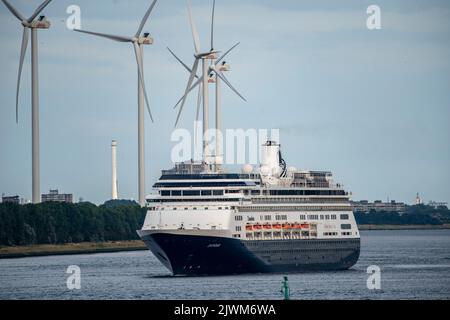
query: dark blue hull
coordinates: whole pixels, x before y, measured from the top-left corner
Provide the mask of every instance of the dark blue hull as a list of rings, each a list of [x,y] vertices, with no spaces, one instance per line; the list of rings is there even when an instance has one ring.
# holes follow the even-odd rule
[[[175,275],[198,275],[279,272],[294,272],[348,269],[356,263],[359,257],[360,249],[360,239],[338,239],[318,240],[314,239],[308,240],[299,239],[293,240],[264,240],[244,241],[232,238],[185,235],[162,233],[153,233],[142,237],[145,243],[158,259]]]

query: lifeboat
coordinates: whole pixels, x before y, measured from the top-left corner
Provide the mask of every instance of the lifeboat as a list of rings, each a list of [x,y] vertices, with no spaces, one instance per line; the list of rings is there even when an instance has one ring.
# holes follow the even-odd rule
[[[304,229],[309,229],[309,224],[301,224],[301,228]]]
[[[246,225],[246,230],[248,231],[252,231],[253,230],[253,226],[251,225]]]
[[[253,229],[256,230],[260,230],[261,229],[261,225],[257,224],[255,224],[254,226],[253,224]]]
[[[291,224],[291,228],[294,229],[301,229],[301,224],[297,223],[293,223],[295,224]]]
[[[267,223],[263,225],[263,228],[266,229],[270,229],[273,227],[269,224]]]
[[[271,226],[275,229],[281,229],[282,228],[281,224],[277,223],[275,224],[274,224]]]
[[[282,229],[290,229],[291,227],[292,226],[288,223],[284,223],[282,226]]]

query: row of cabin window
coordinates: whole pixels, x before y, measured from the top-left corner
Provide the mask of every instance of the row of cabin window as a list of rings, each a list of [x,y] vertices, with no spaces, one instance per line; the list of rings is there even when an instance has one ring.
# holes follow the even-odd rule
[[[161,190],[160,192],[161,196],[200,196],[200,195],[204,196],[219,195],[223,195],[224,191],[225,190]]]
[[[275,195],[279,196],[292,195],[346,195],[346,192],[343,190],[252,190],[251,193],[253,195]]]
[[[184,207],[184,210],[190,210],[188,209],[197,210],[197,209],[204,210],[209,210],[209,207]],[[220,210],[224,209],[225,210],[232,209],[232,210],[236,208],[233,206],[230,207],[226,206],[227,207],[222,207],[212,208],[212,210],[216,210],[214,209]],[[155,211],[156,209],[156,207],[149,207],[149,210],[151,210]],[[172,210],[176,210],[179,208],[177,207],[167,207],[170,208]],[[161,210],[165,210],[164,206],[158,209]]]
[[[312,214],[314,215],[305,215],[301,214],[300,216],[300,220],[329,220],[331,217],[331,220],[336,220],[338,215],[334,214],[318,215]],[[287,215],[275,215],[275,220],[286,220],[288,219]],[[267,220],[269,221],[272,220],[272,215],[264,215],[264,219],[263,218],[263,216],[260,216],[261,220]],[[340,219],[343,220],[347,220],[349,219],[349,215],[347,214],[340,214]],[[239,221],[242,220],[242,216],[238,216],[235,216],[235,220],[238,221],[238,218],[239,217]],[[248,216],[247,219],[249,221],[254,221],[254,217]]]

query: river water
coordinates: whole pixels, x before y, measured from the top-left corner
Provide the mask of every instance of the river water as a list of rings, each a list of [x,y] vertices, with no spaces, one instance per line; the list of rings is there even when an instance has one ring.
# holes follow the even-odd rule
[[[130,251],[126,252],[4,259],[0,259],[0,299],[253,299],[282,299],[281,289],[282,274],[262,274],[204,277],[173,277],[149,251]],[[361,255],[357,264],[349,270],[336,272],[319,272],[292,274],[288,276],[292,299],[450,299],[450,230],[404,230],[400,231],[361,231]],[[69,290],[66,283],[70,274],[66,273],[69,265],[78,265],[81,272],[80,289]],[[372,265],[380,267],[380,289],[368,290],[367,285],[368,274],[367,268]]]

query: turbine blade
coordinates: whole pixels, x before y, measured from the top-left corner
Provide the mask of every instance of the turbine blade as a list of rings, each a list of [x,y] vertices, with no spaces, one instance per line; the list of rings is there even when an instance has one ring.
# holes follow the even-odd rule
[[[155,5],[156,5],[157,0],[154,0],[152,4],[151,4],[149,8],[146,12],[143,18],[135,35],[135,37],[139,37],[146,22]]]
[[[230,52],[241,43],[239,42],[237,43],[228,50],[220,57],[217,59],[215,64],[217,65],[221,60],[225,58],[226,55]]]
[[[198,121],[199,117],[201,101],[202,101],[202,83],[200,83],[199,86],[197,101],[196,117],[196,121]]]
[[[198,92],[197,101],[196,120],[196,121],[194,124],[194,143],[196,147],[197,145],[197,124],[199,119],[200,107],[202,99],[202,84],[200,81],[199,85],[199,89]]]
[[[213,0],[212,16],[211,23],[211,52],[214,48],[214,24],[215,8],[215,0]]]
[[[182,64],[185,69],[186,69],[190,74],[192,70],[179,58],[175,55],[175,54],[171,49],[167,47],[168,50],[180,64]],[[197,77],[199,76],[195,75],[196,78],[199,78]]]
[[[230,89],[236,93],[242,100],[246,101],[246,100],[231,84],[225,77],[222,72],[214,69],[212,69],[222,81],[224,81]]]
[[[203,79],[203,76],[201,76],[191,87],[188,92],[189,93],[197,86],[200,84],[200,86]],[[180,104],[184,97],[184,94],[178,101],[173,108],[173,109],[177,109],[175,108]]]
[[[25,55],[27,47],[29,35],[29,29],[26,27],[23,28],[23,33],[21,49],[20,55],[19,66],[17,83],[16,96],[16,123],[18,123],[18,107],[20,84],[22,69]]]
[[[7,0],[2,0],[5,5],[14,16],[21,21],[25,21],[27,19],[19,13]]]
[[[135,53],[138,69],[140,81],[144,95],[145,100],[148,112],[152,122],[154,122],[149,103],[146,91],[144,78],[143,75],[143,71],[142,60],[139,45],[135,42],[133,42],[133,45]]]
[[[36,9],[32,16],[26,20],[29,22],[29,23],[33,21],[40,13],[51,1],[52,0],[46,0]]]
[[[89,31],[78,29],[74,29],[74,31],[75,31],[88,34],[102,37],[117,41],[122,42],[132,42],[132,38],[131,37],[127,37],[115,35],[101,33]]]
[[[194,43],[195,53],[199,53],[200,49],[200,42],[198,33],[192,15],[190,2],[191,1],[187,0],[188,11],[190,24],[193,38]]]
[[[191,88],[192,83],[198,67],[199,60],[200,59],[196,58],[193,65],[191,74],[190,75],[185,91],[180,107],[175,124],[175,126],[177,125],[182,111],[190,88]]]

